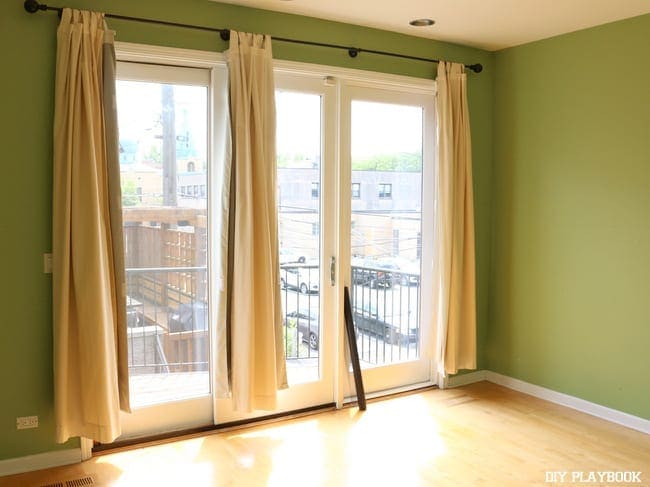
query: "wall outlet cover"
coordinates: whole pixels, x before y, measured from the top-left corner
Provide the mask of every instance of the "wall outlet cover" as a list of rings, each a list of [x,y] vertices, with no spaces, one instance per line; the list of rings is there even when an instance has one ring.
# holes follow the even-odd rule
[[[38,416],[29,416],[25,417],[18,417],[16,420],[16,426],[18,430],[22,429],[37,428],[39,424],[38,420]]]

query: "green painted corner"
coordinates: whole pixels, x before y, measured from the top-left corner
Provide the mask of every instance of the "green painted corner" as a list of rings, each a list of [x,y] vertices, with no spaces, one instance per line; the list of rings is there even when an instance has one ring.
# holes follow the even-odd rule
[[[55,13],[26,14],[22,0],[5,0],[0,3],[0,57],[5,68],[1,77],[0,134],[2,149],[3,184],[0,193],[0,253],[3,272],[0,281],[0,365],[3,394],[0,404],[0,460],[78,446],[77,440],[64,445],[55,445],[54,438],[52,375],[51,278],[42,273],[42,254],[51,250],[51,163],[55,35],[58,19]],[[477,232],[479,343],[486,337],[489,265],[494,54],[476,49],[356,26],[199,0],[184,0],[181,6],[177,0],[58,0],[47,4],[96,10],[132,16],[155,17],[160,19],[341,44],[484,65],[484,73],[468,76],[473,139]],[[344,52],[276,42],[273,49],[276,58],[428,78],[434,78],[434,65],[382,57],[365,53],[353,60]],[[108,25],[117,31],[117,40],[192,49],[222,51],[226,47],[217,34],[111,20]],[[16,431],[16,416],[39,415],[39,429]],[[483,347],[479,345],[479,365],[485,363]]]
[[[492,227],[489,326],[485,344],[488,369],[645,418],[650,418],[650,245],[650,93],[650,15],[638,17],[509,49],[496,53]]]

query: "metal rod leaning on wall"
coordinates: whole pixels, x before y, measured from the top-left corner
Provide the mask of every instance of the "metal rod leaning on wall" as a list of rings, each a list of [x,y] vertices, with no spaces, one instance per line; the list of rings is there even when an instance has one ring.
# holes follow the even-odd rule
[[[272,36],[273,41],[290,43],[346,50],[351,58],[355,58],[361,53],[366,52],[372,54],[425,62],[438,63],[440,59],[435,59],[383,51],[325,43]],[[104,16],[107,18],[155,24],[173,27],[185,28],[219,33],[222,40],[227,41],[230,36],[230,30],[228,29],[203,26],[144,18],[105,13]],[[62,7],[53,7],[40,3],[36,0],[24,0],[24,6],[25,10],[30,13],[35,13],[39,11],[56,11],[60,15],[63,9]],[[484,67],[479,63],[474,64],[465,64],[466,68],[476,73],[480,73]]]
[[[352,364],[358,405],[360,411],[366,410],[366,399],[357,347],[356,336],[354,328],[353,316],[352,316],[350,296],[347,285],[344,289],[344,308],[345,324],[350,352],[350,356]]]

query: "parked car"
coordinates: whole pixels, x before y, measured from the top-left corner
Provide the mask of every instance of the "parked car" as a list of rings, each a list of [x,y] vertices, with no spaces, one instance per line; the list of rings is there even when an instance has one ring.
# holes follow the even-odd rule
[[[420,265],[418,261],[411,261],[398,257],[386,257],[377,259],[376,264],[378,268],[386,269],[390,271],[391,281],[394,284],[399,284],[403,286],[416,285],[420,283]]]
[[[318,350],[319,346],[319,316],[317,310],[307,309],[303,308],[289,313],[286,316],[286,324],[294,322],[302,336],[302,341],[308,344],[311,349]]]
[[[379,267],[378,263],[374,258],[368,257],[364,259],[356,258],[352,260],[352,280],[353,284],[358,284],[375,288],[381,287],[390,288],[393,283],[393,279],[391,273],[386,271],[389,269]]]
[[[381,338],[388,343],[395,344],[407,344],[411,342],[418,342],[419,331],[416,323],[412,323],[408,316],[403,317],[378,313],[376,306],[365,302],[362,307],[355,306],[353,310],[353,317],[356,328],[360,331],[374,335]]]
[[[306,257],[297,253],[286,248],[280,248],[279,252],[280,264],[281,265],[295,263],[306,263]]]
[[[292,267],[286,266],[281,268],[280,273],[280,284],[282,289],[290,288],[299,290],[303,294],[319,292],[319,269],[316,267]]]

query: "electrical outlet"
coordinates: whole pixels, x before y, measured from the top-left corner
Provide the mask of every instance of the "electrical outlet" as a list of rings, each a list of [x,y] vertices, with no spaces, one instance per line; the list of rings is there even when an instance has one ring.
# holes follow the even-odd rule
[[[16,420],[16,425],[17,429],[21,429],[38,428],[39,424],[38,416],[28,416],[26,417],[18,417]]]

